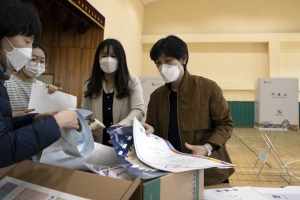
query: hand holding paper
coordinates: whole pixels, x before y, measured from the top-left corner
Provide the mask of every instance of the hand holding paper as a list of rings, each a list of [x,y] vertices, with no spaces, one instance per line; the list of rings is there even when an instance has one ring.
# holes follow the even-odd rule
[[[53,94],[54,92],[58,90],[59,89],[55,86],[50,84],[48,84],[47,83],[46,88],[48,88],[48,92],[49,94]]]
[[[192,155],[205,156],[207,154],[206,149],[204,146],[196,145],[191,145],[187,143],[185,143],[186,148],[190,149],[191,151],[192,149]]]
[[[60,128],[78,129],[79,127],[77,118],[78,118],[77,112],[73,110],[63,110],[65,111],[60,111],[56,114],[54,116]]]
[[[44,119],[46,117],[54,115],[59,111],[54,111],[52,112],[48,112],[40,113],[36,115],[35,114],[34,121],[38,121]]]
[[[22,116],[27,115],[29,113],[34,111],[36,109],[32,108],[30,109],[19,111],[17,111],[12,113],[13,117]]]
[[[234,166],[229,163],[209,157],[201,156],[196,156],[176,151],[170,143],[162,138],[153,134],[145,135],[146,131],[141,123],[134,117],[133,130],[133,136],[136,153],[139,159],[146,164],[154,168],[161,170],[173,172],[180,172],[198,169],[215,168],[226,168]]]
[[[101,122],[96,119],[93,120],[89,122],[89,126],[92,132],[92,134],[94,139],[97,139],[102,135],[102,131],[105,127],[105,125]]]
[[[96,140],[97,139],[102,135],[103,129],[104,128],[99,127],[97,128],[92,130],[92,134],[94,139]]]
[[[34,117],[34,121],[38,121],[43,119],[46,117],[53,115],[60,128],[67,128],[78,129],[79,127],[78,125],[77,114],[75,111],[69,110],[65,110],[63,111],[59,111],[47,112],[39,114],[38,114]]]
[[[146,131],[145,133],[148,135],[149,134],[155,133],[154,132],[154,128],[150,125],[146,123],[142,122],[141,123],[142,125]]]
[[[60,140],[63,151],[65,153],[72,156],[87,157],[93,153],[94,147],[94,143],[90,129],[87,123],[84,118],[92,113],[91,111],[79,109],[77,110],[69,110],[76,108],[77,97],[64,93],[58,91],[50,95],[45,92],[46,88],[37,84],[33,84],[29,106],[36,108],[36,112],[44,113],[36,115],[36,120],[39,120],[49,115],[53,115],[58,124],[60,128],[61,136],[62,136]]]

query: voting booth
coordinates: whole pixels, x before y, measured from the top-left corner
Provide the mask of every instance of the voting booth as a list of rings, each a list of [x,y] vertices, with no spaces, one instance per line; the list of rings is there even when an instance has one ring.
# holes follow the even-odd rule
[[[145,118],[143,119],[143,123],[146,119],[146,115],[147,117],[146,111],[147,113],[147,108],[150,98],[151,93],[161,86],[165,84],[165,82],[161,76],[153,77],[155,76],[140,76],[139,79],[142,87],[143,93],[144,102]]]
[[[298,79],[294,78],[259,78],[255,84],[255,109],[254,114],[255,118],[254,120],[255,128],[260,130],[275,131],[298,131],[298,124],[299,120],[298,111],[299,113],[298,104]]]
[[[259,130],[265,142],[258,158],[253,169],[256,167],[258,160],[261,160],[263,164],[260,169],[258,176],[268,157],[269,153],[273,154],[277,162],[281,167],[284,170],[291,176],[285,166],[282,162],[273,144],[276,140],[278,132],[287,131],[299,131],[299,123],[298,84],[298,78],[259,78],[255,83],[254,123],[254,127]],[[276,133],[273,139],[270,139],[270,135],[272,131]],[[265,149],[266,145],[268,147],[266,151]]]

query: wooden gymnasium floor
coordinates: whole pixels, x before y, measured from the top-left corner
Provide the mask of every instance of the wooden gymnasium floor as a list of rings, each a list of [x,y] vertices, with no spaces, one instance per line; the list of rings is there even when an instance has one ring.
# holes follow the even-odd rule
[[[227,143],[227,149],[230,155],[236,171],[229,179],[231,185],[248,185],[252,186],[257,185],[278,185],[282,186],[293,185],[300,185],[300,132],[277,132],[277,140],[273,143],[278,154],[285,166],[292,176],[292,180],[289,176],[277,163],[272,153],[270,153],[264,166],[258,178],[257,176],[262,165],[260,159],[254,171],[253,168],[264,144],[264,141],[259,131],[253,128],[245,128],[235,127],[233,131],[233,135]],[[270,132],[270,139],[274,138],[276,132]],[[268,150],[267,146],[265,149]]]

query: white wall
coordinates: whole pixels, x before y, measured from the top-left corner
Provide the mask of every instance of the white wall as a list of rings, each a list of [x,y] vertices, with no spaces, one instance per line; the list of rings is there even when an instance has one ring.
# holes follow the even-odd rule
[[[131,74],[137,76],[141,75],[141,64],[142,62],[141,57],[142,47],[141,42],[141,38],[143,26],[143,22],[144,8],[140,0],[89,0],[89,3],[95,7],[105,18],[104,39],[113,38],[119,40],[122,44],[124,48],[126,53],[128,66]]]
[[[156,34],[209,34],[216,33],[221,34],[244,33],[283,33],[300,32],[300,25],[299,21],[300,17],[300,0],[208,0],[159,0],[145,6],[143,35]]]
[[[280,72],[281,76],[286,77],[293,77],[300,78],[300,42],[282,42],[280,45],[281,52],[280,57],[280,67],[281,65]]]
[[[225,98],[230,101],[254,101],[254,81],[260,77],[300,77],[300,11],[300,0],[209,0],[158,0],[148,4],[144,8],[139,0],[88,0],[106,19],[104,38],[115,38],[121,41],[127,54],[130,71],[133,75],[144,76],[160,76],[149,56],[150,49],[157,40],[170,34],[178,35],[187,42],[190,53],[190,60],[187,68],[191,73],[207,77],[217,82],[223,88]]]
[[[300,54],[300,0],[294,0],[285,1],[279,0],[253,0],[249,1],[233,0],[158,0],[145,6],[142,42],[143,46],[142,63],[142,76],[152,76],[159,75],[156,68],[149,57],[149,52],[152,46],[157,40],[170,34],[177,35],[187,42],[190,54],[190,59],[188,65],[188,69],[191,73],[209,78],[217,82],[223,90],[225,98],[230,101],[254,101],[254,82],[261,77],[300,76],[299,56]]]

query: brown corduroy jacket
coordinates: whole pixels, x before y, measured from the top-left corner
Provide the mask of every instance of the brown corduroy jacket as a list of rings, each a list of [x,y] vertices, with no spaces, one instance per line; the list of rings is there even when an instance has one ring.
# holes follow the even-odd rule
[[[226,149],[226,143],[231,136],[233,128],[233,121],[230,112],[230,108],[227,102],[224,98],[221,88],[213,81],[199,76],[190,75],[186,70],[177,92],[177,107],[178,127],[180,134],[182,149],[184,153],[191,153],[191,151],[185,147],[184,143],[186,142],[193,145],[203,145],[208,142],[215,144],[219,147],[216,151],[213,151],[211,157],[227,162],[232,163]],[[165,139],[168,139],[169,109],[169,92],[170,94],[168,83],[156,90],[151,94],[148,106],[146,123],[147,123],[153,126],[155,130],[155,134]],[[234,173],[234,169],[204,169],[204,185],[213,185],[221,183]]]

